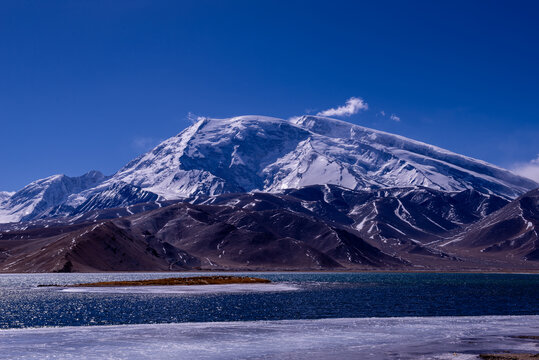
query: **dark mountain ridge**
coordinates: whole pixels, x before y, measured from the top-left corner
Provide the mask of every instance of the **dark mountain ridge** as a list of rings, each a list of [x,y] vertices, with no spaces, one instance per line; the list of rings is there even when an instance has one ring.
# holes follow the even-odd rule
[[[372,191],[357,191],[329,185],[291,189],[282,194],[272,194],[259,192],[196,197],[188,201],[157,204],[153,202],[125,208],[96,210],[83,216],[7,225],[0,228],[0,272],[92,271],[239,270],[477,270],[539,269],[539,263],[535,257],[537,238],[533,237],[537,220],[537,191],[533,191],[509,203],[505,199],[468,190],[450,193],[424,188],[395,188]],[[479,227],[495,226],[491,219],[503,225],[509,216],[518,213],[517,208],[525,214],[523,220],[531,222],[534,228],[526,230],[528,223],[523,223],[524,228],[510,232],[511,239],[504,239],[501,231],[497,230],[498,238],[491,238],[488,228],[481,239],[471,233]],[[516,236],[521,246],[508,246],[501,252],[480,250],[510,241]]]

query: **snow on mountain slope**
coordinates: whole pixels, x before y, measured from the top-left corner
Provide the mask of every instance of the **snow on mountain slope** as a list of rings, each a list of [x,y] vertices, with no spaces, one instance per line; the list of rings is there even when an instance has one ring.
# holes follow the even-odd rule
[[[11,195],[7,200],[0,204],[0,222],[14,222],[43,217],[50,215],[60,206],[65,203],[70,195],[79,193],[84,190],[94,187],[106,179],[104,175],[97,171],[91,171],[79,177],[69,177],[65,175],[55,175],[31,183],[19,191]]]
[[[15,192],[0,191],[0,204],[1,204],[7,201]]]
[[[111,178],[108,182],[120,181],[135,185],[168,199],[177,199],[200,194],[212,195],[229,192],[246,192],[254,190],[274,192],[316,184],[334,184],[353,189],[367,189],[415,185],[446,191],[456,191],[472,189],[488,194],[494,194],[509,198],[513,198],[539,185],[533,181],[516,175],[499,167],[426,144],[395,135],[366,128],[342,121],[316,116],[304,116],[290,120],[256,116],[242,116],[228,119],[203,119],[176,136],[165,141],[149,152],[129,163]]]
[[[81,193],[76,199],[71,200],[73,205],[77,205],[69,215],[74,215],[83,214],[93,210],[111,208],[121,208],[126,207],[129,214],[129,206],[142,203],[152,202],[158,200],[158,195],[143,190],[139,187],[123,183],[117,183],[109,184],[105,183],[97,187]],[[80,204],[80,199],[86,199]]]
[[[109,182],[120,181],[138,186],[162,196],[167,199],[178,199],[197,194],[207,194],[212,195],[229,192],[240,192],[266,188],[264,168],[296,148],[301,140],[308,138],[310,133],[284,120],[264,117],[240,117],[229,119],[204,119],[191,126],[175,137],[168,139],[146,154],[129,163],[110,179]]]

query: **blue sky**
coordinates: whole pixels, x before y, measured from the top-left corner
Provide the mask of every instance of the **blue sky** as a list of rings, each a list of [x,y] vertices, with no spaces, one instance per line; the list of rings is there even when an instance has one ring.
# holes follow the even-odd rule
[[[0,15],[0,190],[16,190],[33,180],[57,173],[78,175],[95,168],[109,175],[156,143],[179,132],[189,124],[188,113],[214,117],[257,114],[286,118],[342,106],[351,97],[361,98],[369,107],[345,118],[351,122],[407,136],[506,167],[538,168],[539,138],[539,26],[536,21],[539,5],[537,1],[320,1],[15,1],[2,1]],[[391,120],[393,113],[400,121]]]

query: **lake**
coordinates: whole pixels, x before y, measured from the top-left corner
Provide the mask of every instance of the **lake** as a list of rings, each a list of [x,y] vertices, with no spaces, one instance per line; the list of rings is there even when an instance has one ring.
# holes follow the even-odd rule
[[[163,288],[130,290],[121,288],[111,289],[65,291],[57,287],[36,287],[41,284],[67,284],[102,281],[143,279],[202,275],[197,273],[34,274],[0,274],[0,328],[9,329],[0,331],[0,357],[40,358],[44,353],[28,349],[29,342],[44,349],[52,337],[72,343],[77,336],[96,343],[83,354],[80,347],[57,346],[49,349],[54,358],[68,358],[75,355],[91,358],[103,358],[104,354],[145,358],[143,349],[136,350],[135,337],[152,338],[164,346],[160,358],[172,358],[180,351],[190,358],[281,358],[286,354],[287,358],[329,358],[327,351],[342,356],[357,354],[361,346],[368,346],[369,353],[362,352],[363,358],[384,358],[398,358],[432,356],[458,351],[462,359],[478,350],[462,339],[475,338],[482,351],[502,346],[523,350],[535,346],[533,342],[513,339],[508,335],[539,335],[539,308],[539,274],[448,274],[426,273],[233,273],[266,278],[276,283],[274,288],[256,285],[250,290],[241,287],[190,292],[170,292]],[[133,342],[103,344],[102,331],[115,333],[112,338],[119,339],[126,335]],[[281,353],[265,342],[281,337]],[[292,357],[293,349],[302,349],[298,357]],[[229,339],[226,346],[217,340]],[[429,338],[429,347],[420,345]],[[216,343],[220,348],[208,353]],[[376,334],[361,338],[359,334]]]

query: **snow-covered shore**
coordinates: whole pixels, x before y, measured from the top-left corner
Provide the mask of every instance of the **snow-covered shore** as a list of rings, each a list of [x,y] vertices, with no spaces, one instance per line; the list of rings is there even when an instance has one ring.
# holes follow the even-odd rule
[[[70,359],[74,358],[95,359],[313,359],[335,359],[339,358],[360,359],[475,359],[478,353],[507,350],[517,352],[537,352],[537,344],[532,340],[516,338],[518,335],[539,335],[539,316],[483,316],[479,317],[439,317],[373,318],[266,321],[244,322],[152,324],[134,325],[65,327],[55,328],[8,329],[0,331],[0,359]]]

